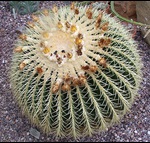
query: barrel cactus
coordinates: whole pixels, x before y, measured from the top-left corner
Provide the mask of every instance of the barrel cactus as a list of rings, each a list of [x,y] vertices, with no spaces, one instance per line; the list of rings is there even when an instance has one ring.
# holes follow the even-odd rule
[[[104,11],[98,10],[94,7],[90,6],[81,6],[71,2],[71,6],[58,7],[54,6],[51,10],[42,10],[39,15],[32,15],[32,21],[28,22],[24,31],[19,36],[15,44],[13,52],[10,74],[10,79],[14,95],[24,114],[28,116],[31,122],[36,125],[46,133],[52,133],[58,137],[65,136],[72,136],[76,138],[86,135],[90,135],[104,130],[111,126],[115,123],[120,121],[124,114],[129,111],[139,87],[141,76],[141,62],[137,48],[137,44],[133,39],[128,29],[127,29],[116,19]]]

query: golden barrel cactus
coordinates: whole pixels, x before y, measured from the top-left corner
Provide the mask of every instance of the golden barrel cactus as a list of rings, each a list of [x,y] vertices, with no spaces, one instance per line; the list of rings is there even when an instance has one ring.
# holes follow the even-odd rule
[[[92,135],[92,134],[106,129],[110,126],[119,121],[122,116],[129,110],[137,93],[139,87],[141,74],[141,62],[137,48],[137,44],[133,39],[129,31],[121,25],[119,21],[112,17],[108,14],[91,6],[82,6],[72,3],[71,5],[58,8],[55,6],[50,10],[44,10],[38,15],[32,15],[32,21],[28,22],[26,27],[22,34],[20,34],[15,44],[12,60],[10,74],[11,83],[14,95],[24,114],[28,116],[33,124],[37,125],[40,128],[46,133],[53,133],[57,136],[72,136],[76,138],[86,135]]]

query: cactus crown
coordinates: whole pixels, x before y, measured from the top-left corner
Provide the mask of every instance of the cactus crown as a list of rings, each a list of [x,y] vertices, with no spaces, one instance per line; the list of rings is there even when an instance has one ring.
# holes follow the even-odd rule
[[[58,136],[63,136],[68,135],[76,138],[85,135],[91,135],[92,133],[104,130],[109,126],[118,121],[129,109],[137,92],[139,86],[141,73],[141,63],[136,44],[128,30],[121,25],[120,22],[103,11],[99,11],[95,8],[90,6],[76,6],[73,2],[70,7],[61,7],[58,9],[55,5],[52,9],[52,13],[48,10],[43,10],[40,16],[32,15],[32,21],[27,23],[26,30],[19,37],[16,43],[12,60],[10,76],[11,74],[11,81],[14,94],[18,102],[24,113],[28,115],[32,122],[42,128],[43,131],[47,133],[54,133]]]

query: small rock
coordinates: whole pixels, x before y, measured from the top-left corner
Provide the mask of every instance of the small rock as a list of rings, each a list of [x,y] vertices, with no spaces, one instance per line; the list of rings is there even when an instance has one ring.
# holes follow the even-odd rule
[[[150,135],[150,131],[148,131],[148,135]]]
[[[137,130],[135,130],[134,133],[137,133]]]
[[[40,136],[40,132],[35,129],[34,129],[31,127],[30,131],[29,131],[32,136],[38,139],[39,139]]]
[[[30,139],[29,137],[29,141],[32,141],[31,137]]]
[[[21,141],[25,139],[23,138],[22,136]]]
[[[128,24],[128,28],[131,29],[133,25],[129,23]]]
[[[138,138],[138,140],[142,140],[142,138]]]
[[[5,62],[4,58],[2,61],[3,65]]]

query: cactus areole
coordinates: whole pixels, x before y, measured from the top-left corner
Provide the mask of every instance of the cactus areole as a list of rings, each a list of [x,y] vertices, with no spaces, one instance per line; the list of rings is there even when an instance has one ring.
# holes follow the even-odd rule
[[[58,8],[55,6],[50,10],[44,10],[38,15],[32,15],[32,21],[28,22],[24,31],[19,36],[16,43],[15,43],[10,72],[10,76],[13,92],[16,99],[24,114],[28,116],[33,124],[37,125],[40,128],[46,133],[53,133],[57,136],[72,136],[76,138],[86,135],[90,135],[104,130],[120,120],[123,116],[130,108],[137,93],[139,87],[141,74],[141,62],[136,43],[127,29],[121,25],[119,21],[112,17],[108,14],[93,7],[89,6],[78,6],[72,2],[71,6],[66,6]]]

